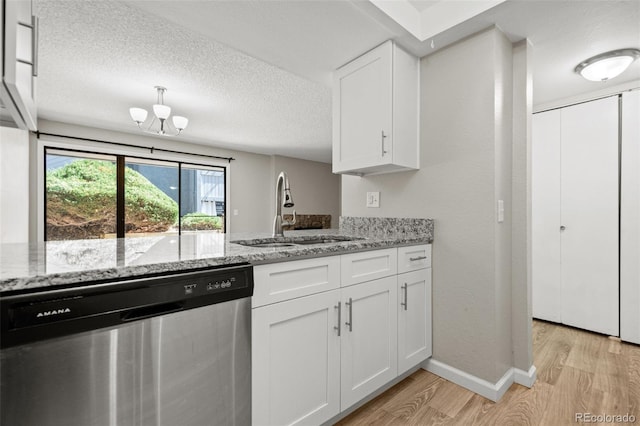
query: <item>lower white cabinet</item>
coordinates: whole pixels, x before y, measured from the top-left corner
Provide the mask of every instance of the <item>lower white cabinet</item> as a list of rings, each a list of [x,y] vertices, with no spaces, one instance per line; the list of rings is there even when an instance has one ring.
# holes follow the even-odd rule
[[[255,287],[276,288],[271,281],[285,275],[298,274],[302,284],[286,287],[291,288],[307,287],[304,282],[323,282],[318,288],[334,288],[326,291],[271,303],[272,296],[262,297],[259,289],[252,313],[252,424],[262,426],[301,425],[318,425],[331,419],[426,359],[431,355],[431,276],[429,267],[396,275],[397,265],[389,268],[388,276],[357,283],[351,278],[341,282],[340,275],[334,272],[318,275],[298,272],[328,264],[328,271],[335,271],[337,258],[344,264],[357,260],[367,262],[367,253],[371,260],[378,259],[382,253],[389,254],[387,249],[315,260],[312,266],[305,260],[258,266],[254,267]],[[370,270],[363,269],[362,277],[370,277],[379,272],[379,265],[372,260]],[[430,252],[430,246],[421,246]]]
[[[326,292],[257,308],[252,310],[253,333],[252,338],[252,421],[254,425],[304,425],[319,424],[340,413],[340,338],[337,332],[338,311],[336,307],[340,297],[340,289]]]
[[[344,410],[393,379],[397,376],[397,306],[396,275],[343,288],[341,289],[343,310],[341,350],[341,408]]]
[[[398,362],[398,374],[402,374],[426,359],[432,355],[431,287],[431,269],[421,269],[416,271],[400,274],[397,279],[398,293],[398,338],[397,342]]]

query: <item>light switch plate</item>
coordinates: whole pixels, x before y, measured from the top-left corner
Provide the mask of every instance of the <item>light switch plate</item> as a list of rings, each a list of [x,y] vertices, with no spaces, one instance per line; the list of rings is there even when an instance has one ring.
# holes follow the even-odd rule
[[[497,222],[499,223],[503,223],[504,221],[504,215],[505,211],[504,206],[504,200],[498,200],[497,207]]]
[[[366,207],[371,208],[379,208],[380,206],[380,192],[375,191],[377,192],[367,192],[367,194]]]

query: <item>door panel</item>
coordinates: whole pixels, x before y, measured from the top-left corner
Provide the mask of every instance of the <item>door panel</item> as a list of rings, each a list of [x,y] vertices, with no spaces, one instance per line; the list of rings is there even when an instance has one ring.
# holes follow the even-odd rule
[[[610,335],[618,335],[618,125],[618,97],[611,97],[562,109],[561,144],[561,225],[567,228],[561,232],[562,298],[562,323]]]
[[[620,336],[623,340],[640,344],[640,119],[640,91],[636,91],[624,93],[622,97],[622,156],[621,175],[622,179],[621,194],[621,239],[620,244],[621,266],[620,289],[621,293],[620,322]]]
[[[554,322],[562,322],[561,262],[560,228],[561,214],[560,210],[561,132],[561,109],[536,114],[533,116],[532,153],[532,301],[533,317]]]

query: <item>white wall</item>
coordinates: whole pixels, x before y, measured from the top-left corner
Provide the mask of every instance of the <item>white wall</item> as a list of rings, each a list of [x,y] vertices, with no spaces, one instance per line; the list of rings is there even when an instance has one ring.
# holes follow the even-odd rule
[[[229,202],[230,228],[231,232],[271,232],[274,211],[274,184],[273,163],[284,164],[294,172],[295,178],[292,184],[297,192],[303,197],[293,198],[300,207],[300,213],[307,202],[303,193],[313,197],[313,208],[326,204],[335,210],[339,204],[339,183],[331,173],[330,165],[311,161],[280,157],[273,161],[271,156],[224,149],[185,142],[179,138],[165,138],[131,134],[44,120],[39,120],[39,130],[44,133],[50,133],[116,142],[188,152],[198,154],[213,155],[236,158],[230,164],[230,184]],[[317,189],[319,181],[326,182],[321,191]],[[37,219],[32,211],[32,226]],[[31,177],[35,181],[35,166]],[[310,174],[304,174],[303,170],[309,170]]]
[[[285,171],[288,175],[291,187],[291,191],[295,204],[294,208],[298,214],[331,214],[331,228],[337,228],[340,211],[340,176],[332,174],[331,164],[307,161],[281,156],[272,156],[272,192],[275,193],[275,187],[276,179],[280,171]],[[284,209],[283,213],[291,213],[291,209]]]
[[[526,372],[533,363],[532,332],[531,243],[531,168],[532,96],[532,56],[533,46],[525,39],[513,46],[513,114],[512,193],[512,302],[511,310],[512,320],[513,366]]]
[[[30,144],[28,131],[4,127],[0,127],[0,243],[20,243],[29,241],[29,148]]]
[[[421,170],[368,177],[342,176],[342,214],[358,216],[422,217],[435,219],[435,233],[433,249],[433,339],[434,359],[493,383],[500,379],[512,363],[512,335],[527,334],[522,323],[512,324],[512,309],[527,310],[526,302],[512,299],[511,276],[517,272],[512,269],[511,241],[514,230],[520,237],[523,225],[520,211],[517,228],[513,229],[510,211],[512,200],[512,49],[504,35],[498,29],[489,29],[424,58],[421,63]],[[381,191],[380,209],[365,208],[366,191]],[[496,224],[496,205],[499,198],[505,201],[506,216],[504,223]],[[525,124],[518,123],[518,137],[522,137]],[[526,71],[519,61],[517,70],[522,73]],[[520,156],[514,166],[522,167]],[[525,120],[520,113],[518,120]]]

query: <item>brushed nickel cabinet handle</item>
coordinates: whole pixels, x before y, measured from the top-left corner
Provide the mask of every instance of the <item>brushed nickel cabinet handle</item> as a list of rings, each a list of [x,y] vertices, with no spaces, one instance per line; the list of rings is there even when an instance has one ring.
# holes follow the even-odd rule
[[[349,298],[349,301],[344,303],[348,306],[349,314],[349,321],[344,323],[349,327],[349,331],[352,332],[352,298]]]
[[[32,76],[37,78],[38,74],[39,58],[38,58],[39,24],[39,18],[35,16],[32,16]]]
[[[381,132],[381,148],[382,156],[383,156],[388,152],[384,149],[385,139],[388,136],[386,135],[385,134],[383,129]]]
[[[427,259],[427,256],[420,256],[418,257],[412,257],[408,259],[411,261],[415,261]]]
[[[407,311],[408,307],[408,285],[409,284],[405,283],[404,284],[401,288],[403,289],[404,295],[404,300],[405,301],[401,302],[401,306],[403,306],[405,311]]]
[[[337,326],[334,326],[334,329],[337,330],[337,335],[338,337],[341,336],[341,302],[339,301],[337,305],[334,306],[334,308],[338,310],[338,319]]]

